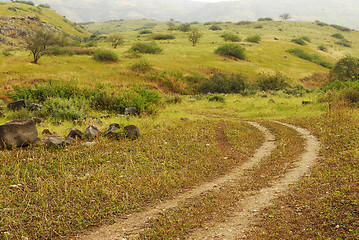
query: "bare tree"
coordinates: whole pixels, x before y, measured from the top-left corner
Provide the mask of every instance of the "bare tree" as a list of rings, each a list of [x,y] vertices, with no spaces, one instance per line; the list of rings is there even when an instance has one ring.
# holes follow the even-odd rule
[[[198,29],[192,29],[188,36],[190,41],[192,42],[193,46],[194,46],[198,43],[200,38],[201,38],[203,34],[201,32],[200,33]]]
[[[25,38],[24,36],[25,44],[25,48],[29,50],[30,50],[31,53],[33,57],[33,63],[38,63],[38,61],[42,56],[46,54],[46,51],[48,47],[54,45],[56,42],[55,34],[52,31],[44,29],[38,28],[34,28]]]
[[[289,20],[291,17],[289,13],[284,13],[279,16],[282,20]]]
[[[122,45],[124,42],[124,37],[120,34],[113,34],[111,35],[107,38],[107,42],[108,40],[116,50],[117,46]]]

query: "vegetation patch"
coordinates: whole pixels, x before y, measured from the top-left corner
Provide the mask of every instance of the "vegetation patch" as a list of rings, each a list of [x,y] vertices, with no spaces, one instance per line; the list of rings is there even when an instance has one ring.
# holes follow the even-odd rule
[[[129,49],[129,52],[143,53],[146,54],[157,54],[162,52],[164,50],[158,46],[155,42],[147,43],[143,42],[139,42],[135,44]]]
[[[288,49],[287,52],[293,55],[303,59],[320,65],[329,69],[333,67],[333,64],[324,60],[317,55],[310,54],[304,51],[303,49],[299,48],[291,48],[293,49]]]
[[[238,59],[244,60],[246,57],[245,52],[245,48],[237,44],[231,43],[233,44],[226,44],[220,47],[215,50],[215,53],[222,56],[231,57]]]
[[[261,40],[261,36],[257,35],[251,35],[253,36],[248,36],[246,39],[246,41],[254,43],[259,43]]]
[[[104,49],[100,49],[96,51],[93,58],[97,61],[102,62],[115,62],[119,60],[119,59],[118,55],[114,52],[110,50]]]
[[[224,33],[220,36],[226,41],[235,42],[240,42],[241,40],[241,38],[237,35],[230,33]]]
[[[171,40],[176,38],[174,34],[170,34],[158,33],[159,34],[155,34],[150,37],[154,40]]]
[[[207,93],[241,93],[245,90],[247,83],[247,79],[244,75],[238,74],[227,75],[223,74],[215,74],[209,78],[202,81],[198,88],[198,92],[206,94]]]
[[[274,73],[276,74],[263,73],[259,74],[257,78],[256,83],[259,89],[263,91],[274,90],[281,90],[289,86],[289,83],[290,79],[279,72]]]

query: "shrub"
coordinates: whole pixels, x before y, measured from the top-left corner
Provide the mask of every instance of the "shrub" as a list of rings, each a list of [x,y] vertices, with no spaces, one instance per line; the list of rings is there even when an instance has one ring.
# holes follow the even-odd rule
[[[52,48],[47,51],[47,55],[56,55],[54,56],[64,55],[73,56],[75,54],[71,49],[58,47],[53,47],[55,48]]]
[[[330,26],[336,29],[344,32],[348,32],[352,30],[351,29],[346,27],[334,24],[330,25]]]
[[[241,40],[241,38],[237,35],[230,33],[224,33],[220,36],[226,41],[236,42],[240,42]]]
[[[215,51],[216,54],[224,56],[231,57],[244,60],[246,58],[245,53],[245,48],[237,44],[232,43],[230,44],[226,44],[217,48]]]
[[[258,79],[257,77],[256,83],[259,89],[263,91],[274,90],[280,90],[285,88],[289,86],[288,82],[289,80],[289,78],[279,72],[278,72],[273,75],[272,75],[268,73],[263,73],[259,74]]]
[[[259,43],[261,41],[261,37],[258,35],[254,35],[252,36],[248,36],[246,39],[246,41],[254,43]]]
[[[145,60],[140,60],[140,61],[133,64],[130,68],[132,71],[144,73],[149,71],[153,69],[152,65],[147,61]]]
[[[189,23],[184,23],[178,26],[178,30],[184,32],[189,32],[191,29],[191,24]]]
[[[154,34],[151,38],[154,40],[166,40],[175,39],[175,35],[171,34],[164,34],[158,33],[160,34]]]
[[[26,1],[16,0],[18,1],[14,1],[12,2],[20,3],[32,6],[35,6],[34,2],[30,1]]]
[[[343,39],[343,40],[336,42],[336,44],[342,46],[350,48],[352,47],[350,42],[347,40]]]
[[[157,54],[162,52],[163,51],[155,42],[149,43],[140,42],[135,44],[130,48],[130,50],[128,51],[133,52],[142,53],[153,54]]]
[[[223,96],[217,95],[216,95],[209,97],[209,99],[207,100],[212,101],[220,102],[224,103],[225,102],[225,98]]]
[[[327,51],[328,48],[324,45],[322,44],[318,46],[318,49],[322,51]]]
[[[222,28],[220,26],[216,25],[211,25],[213,26],[209,27],[210,30],[215,31],[222,30]]]
[[[110,50],[100,49],[95,52],[94,57],[95,60],[101,62],[115,62],[119,60],[119,59],[116,53]]]
[[[344,82],[350,80],[354,81],[355,80],[359,80],[359,58],[350,56],[345,56],[338,61],[331,70],[330,73],[330,80],[338,80]]]
[[[330,24],[324,23],[326,22],[316,21],[316,24],[319,26],[323,26],[321,27],[325,26],[328,26]]]
[[[336,33],[332,35],[331,36],[338,39],[344,39],[344,36],[340,33]]]
[[[183,102],[182,101],[182,100],[181,96],[176,94],[177,95],[170,95],[166,96],[165,102],[167,103],[171,103],[175,104]]]
[[[240,93],[244,91],[246,87],[247,78],[244,75],[238,74],[227,75],[223,74],[215,74],[210,78],[202,81],[198,88],[198,92],[201,93]]]
[[[256,25],[255,24],[254,29],[262,29],[263,27],[263,25]]]
[[[307,42],[311,42],[310,38],[306,36],[301,36],[300,38]]]
[[[301,38],[295,38],[290,41],[300,45],[306,45],[307,43]]]
[[[57,120],[75,120],[86,116],[86,114],[89,109],[89,103],[84,100],[77,98],[67,99],[56,97],[54,98],[48,98],[44,103],[44,108],[45,112],[53,118]]]
[[[147,29],[143,29],[145,30],[141,30],[140,33],[140,34],[144,34],[142,35],[147,34],[152,34],[153,32],[154,31]]]
[[[7,57],[10,56],[14,55],[15,50],[11,48],[6,48],[8,49],[4,49],[2,52],[3,55]]]
[[[273,19],[269,17],[264,17],[266,18],[259,18],[258,21],[273,21]]]
[[[319,56],[310,54],[304,51],[303,49],[299,48],[291,48],[293,49],[288,49],[287,52],[293,55],[303,59],[320,65],[327,68],[332,68],[333,66],[333,64],[322,59]]]
[[[249,25],[253,23],[250,21],[239,21],[241,22],[237,22],[236,25]]]

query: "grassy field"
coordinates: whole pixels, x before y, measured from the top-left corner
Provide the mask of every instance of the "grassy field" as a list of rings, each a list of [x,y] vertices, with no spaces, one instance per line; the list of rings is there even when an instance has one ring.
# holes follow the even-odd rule
[[[165,212],[155,221],[150,222],[147,229],[138,237],[144,239],[185,239],[187,234],[207,220],[215,219],[226,220],[231,209],[224,207],[222,203],[231,203],[241,197],[242,192],[259,190],[288,170],[295,154],[303,152],[303,142],[295,131],[272,122],[277,119],[310,129],[322,142],[321,159],[310,175],[297,184],[294,190],[278,200],[261,214],[261,219],[255,231],[248,232],[248,239],[355,239],[359,238],[358,209],[358,109],[335,102],[330,105],[319,100],[323,94],[318,90],[305,91],[301,94],[288,94],[287,90],[266,92],[256,91],[253,95],[229,94],[214,95],[210,94],[171,95],[175,92],[196,93],[193,89],[188,90],[191,79],[209,78],[216,73],[240,73],[246,75],[250,82],[254,82],[260,72],[280,72],[289,77],[291,87],[301,84],[319,87],[324,83],[313,84],[314,79],[302,80],[315,73],[328,74],[329,69],[289,54],[286,50],[298,47],[331,63],[346,55],[359,56],[359,32],[341,32],[351,44],[351,48],[340,46],[332,35],[340,31],[330,26],[320,26],[316,23],[304,22],[250,22],[244,26],[231,23],[192,24],[204,34],[197,46],[192,46],[184,32],[167,30],[167,23],[150,20],[128,20],[82,24],[92,33],[107,35],[120,31],[126,41],[115,50],[104,40],[94,41],[94,47],[85,47],[88,41],[75,46],[86,50],[111,49],[121,58],[118,62],[96,62],[92,55],[44,56],[34,65],[28,53],[17,45],[10,56],[0,55],[0,97],[4,106],[1,111],[0,124],[16,118],[25,118],[29,111],[11,112],[4,107],[15,86],[22,88],[54,82],[107,93],[111,97],[122,95],[121,91],[140,86],[161,93],[162,99],[155,114],[142,114],[138,117],[122,118],[117,113],[91,109],[85,114],[97,117],[110,113],[110,118],[102,120],[101,130],[105,131],[112,122],[123,126],[134,124],[140,128],[141,137],[134,142],[126,139],[110,140],[100,136],[92,145],[80,140],[75,145],[57,149],[48,149],[40,142],[28,148],[0,151],[0,239],[65,239],[81,230],[112,223],[118,218],[156,204],[194,186],[219,177],[248,159],[263,141],[263,136],[257,129],[246,123],[246,120],[256,121],[267,127],[276,135],[279,145],[269,159],[259,165],[234,187],[224,188],[221,192],[204,194],[177,208]],[[40,18],[58,26],[68,33],[83,37],[91,35],[48,9],[41,9],[21,4],[0,4],[0,16],[39,14]],[[149,36],[139,34],[139,29],[150,28],[155,33],[175,34],[175,39],[155,41],[163,50],[162,54],[134,56],[127,51],[135,42],[152,42]],[[237,43],[246,48],[247,60],[236,60],[214,54],[215,49],[226,43],[221,36],[225,31],[237,34],[243,40]],[[39,137],[44,137],[42,130],[47,129],[64,138],[74,125],[72,121],[65,120],[60,127],[52,124],[53,119],[48,115],[38,127]],[[147,72],[133,71],[130,66],[141,61],[149,63],[152,69]],[[293,43],[291,39],[305,36],[311,40],[303,46]],[[243,39],[257,34],[263,39],[258,43],[251,43]],[[26,9],[8,13],[9,6]],[[223,29],[218,31],[208,30],[214,24]],[[328,47],[327,52],[317,49],[322,44]],[[2,44],[1,51],[11,48]],[[87,126],[76,126],[83,132]],[[208,101],[214,97],[224,101]],[[169,82],[177,87],[168,87]],[[302,101],[311,101],[307,106]]]

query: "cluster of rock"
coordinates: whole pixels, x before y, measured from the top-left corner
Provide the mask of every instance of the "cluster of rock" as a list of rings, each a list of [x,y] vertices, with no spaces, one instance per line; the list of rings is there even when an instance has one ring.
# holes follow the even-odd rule
[[[82,120],[76,120],[72,123],[75,125],[89,125],[86,129],[84,133],[75,128],[71,129],[66,138],[62,138],[53,133],[50,130],[46,129],[41,133],[47,136],[40,139],[38,137],[38,133],[36,125],[42,123],[42,120],[37,118],[33,118],[26,120],[16,120],[10,121],[0,126],[0,148],[3,149],[5,148],[10,149],[14,147],[24,147],[34,143],[37,141],[42,140],[47,147],[52,147],[70,145],[75,144],[77,140],[83,140],[92,141],[100,136],[102,136],[113,139],[118,139],[122,136],[132,140],[136,139],[140,136],[140,132],[137,126],[133,125],[126,126],[122,129],[118,123],[114,123],[110,124],[108,129],[104,132],[101,131],[97,125],[101,125],[103,124],[101,120],[95,117],[86,117]],[[42,105],[34,103],[28,105],[26,101],[22,99],[8,104],[7,108],[13,111],[17,111],[23,108],[27,108],[31,111],[37,111],[43,109]],[[125,110],[125,115],[120,115],[126,117],[132,115],[138,115],[139,113],[138,109],[134,107],[130,107]],[[61,125],[61,122],[52,122],[53,125]],[[100,118],[110,118],[110,115],[105,115]],[[4,116],[3,115],[0,111],[0,116]]]

